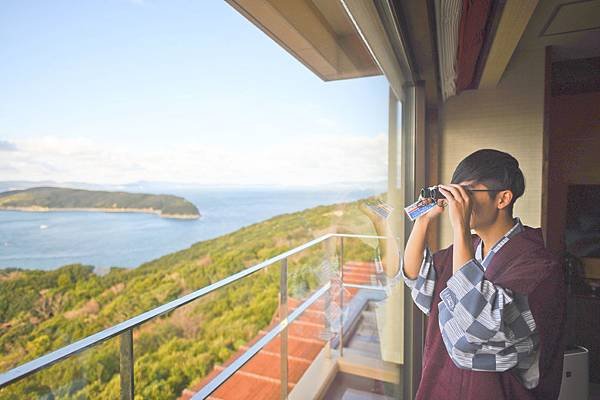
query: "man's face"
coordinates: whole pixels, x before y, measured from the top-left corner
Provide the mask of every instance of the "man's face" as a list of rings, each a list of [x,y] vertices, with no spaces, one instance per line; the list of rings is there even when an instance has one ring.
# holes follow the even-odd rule
[[[471,199],[472,205],[472,211],[470,221],[470,228],[476,231],[479,229],[492,225],[497,218],[499,210],[496,205],[496,196],[498,196],[499,192],[470,191],[469,189],[489,189],[486,185],[472,181],[463,181],[465,182],[458,183],[465,188]],[[491,192],[492,197],[489,196]]]

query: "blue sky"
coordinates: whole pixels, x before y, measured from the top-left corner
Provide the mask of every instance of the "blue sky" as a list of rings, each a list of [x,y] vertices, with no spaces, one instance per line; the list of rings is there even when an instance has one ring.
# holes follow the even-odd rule
[[[325,184],[336,181],[361,181],[385,177],[385,133],[387,129],[387,85],[383,76],[325,83],[223,1],[134,0],[3,0],[0,4],[0,140],[0,180],[72,180],[99,183],[124,183],[141,179],[212,184]]]

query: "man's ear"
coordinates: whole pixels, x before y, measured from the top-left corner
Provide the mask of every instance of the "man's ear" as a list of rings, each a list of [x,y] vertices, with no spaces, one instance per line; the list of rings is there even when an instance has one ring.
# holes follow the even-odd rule
[[[513,194],[511,190],[506,190],[499,192],[496,199],[497,209],[502,209],[508,206],[511,202],[513,198]]]

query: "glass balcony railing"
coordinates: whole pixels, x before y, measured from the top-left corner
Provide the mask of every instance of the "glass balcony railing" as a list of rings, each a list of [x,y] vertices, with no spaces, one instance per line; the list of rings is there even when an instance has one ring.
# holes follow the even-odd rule
[[[239,314],[255,312],[248,304],[249,288],[253,288],[252,296],[260,296],[261,313],[271,317],[259,319],[248,330],[249,340],[232,342],[227,336],[227,326],[205,334],[222,336],[224,350],[210,371],[197,370],[199,381],[182,390],[181,399],[242,398],[245,390],[251,398],[343,398],[330,387],[333,380],[345,382],[354,399],[367,392],[382,399],[398,391],[400,365],[383,361],[380,339],[383,329],[376,305],[386,299],[386,277],[377,257],[373,262],[372,250],[383,237],[331,233],[320,237],[184,296],[0,374],[0,399],[8,389],[13,393],[22,390],[26,396],[28,378],[40,374],[35,382],[43,382],[45,389],[41,391],[37,387],[36,394],[45,393],[47,398],[68,398],[76,392],[83,398],[96,398],[105,388],[95,387],[99,382],[110,387],[124,399],[159,396],[159,392],[144,392],[145,372],[136,370],[136,361],[148,357],[160,358],[164,369],[187,367],[178,365],[176,359],[164,359],[153,353],[152,344],[144,341],[144,330],[160,328],[160,317],[181,318],[194,321],[194,329],[202,329],[204,318],[219,318],[213,300],[226,293],[228,298],[234,293],[235,303],[227,307],[239,307]],[[86,378],[91,369],[96,378],[88,382]],[[401,315],[400,306],[394,313]]]

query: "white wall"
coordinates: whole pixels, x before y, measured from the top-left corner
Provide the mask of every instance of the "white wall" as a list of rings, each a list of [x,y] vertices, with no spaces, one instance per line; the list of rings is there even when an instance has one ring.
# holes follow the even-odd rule
[[[541,220],[542,156],[542,139],[543,131],[545,54],[543,49],[515,52],[497,88],[488,90],[466,91],[457,96],[449,98],[444,105],[441,120],[440,173],[441,183],[449,183],[455,168],[462,159],[474,151],[483,148],[493,148],[510,153],[518,160],[525,177],[526,186],[525,194],[515,202],[514,215],[520,217],[524,224],[539,228]],[[444,215],[440,224],[440,248],[445,248],[452,244],[452,233],[448,218]]]

